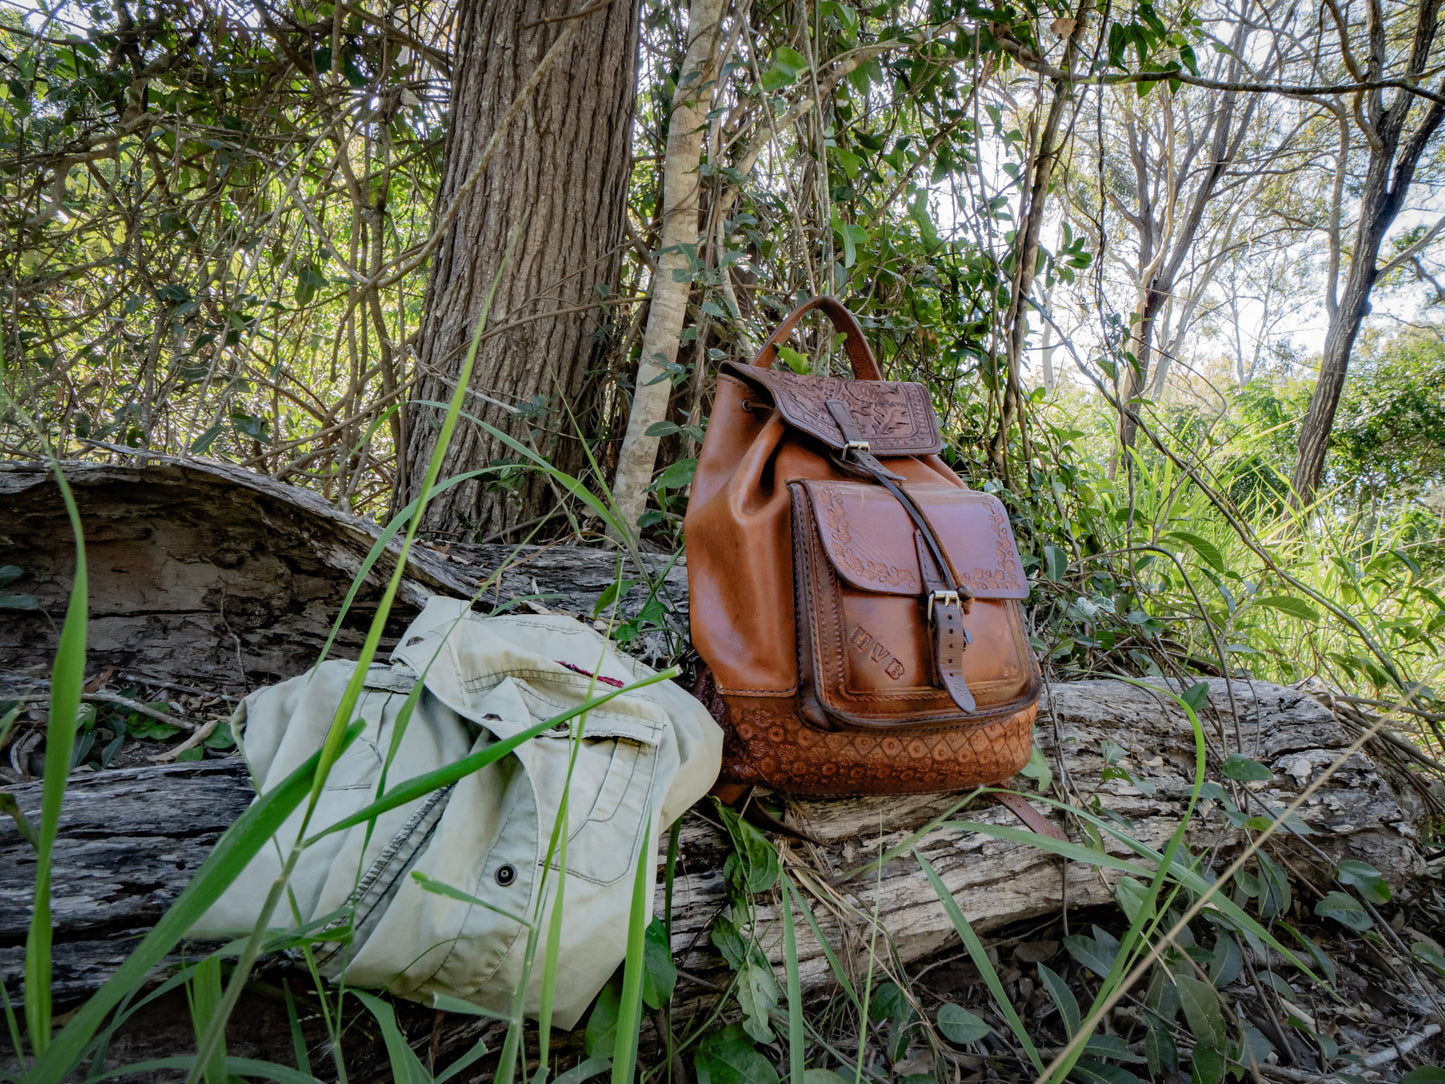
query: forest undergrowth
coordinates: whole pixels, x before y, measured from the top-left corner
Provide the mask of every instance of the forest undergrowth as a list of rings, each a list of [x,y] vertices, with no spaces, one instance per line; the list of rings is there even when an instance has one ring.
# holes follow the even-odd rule
[[[0,7],[0,363],[0,453],[51,463],[73,520],[77,572],[46,692],[0,700],[0,751],[17,786],[41,779],[38,817],[0,790],[0,810],[34,849],[37,879],[23,976],[5,975],[0,1080],[335,1080],[854,1084],[974,1080],[1445,1082],[1445,408],[1438,255],[1423,196],[1411,222],[1368,251],[1377,299],[1418,312],[1365,325],[1347,358],[1323,470],[1306,501],[1290,487],[1323,361],[1298,344],[1321,297],[1333,325],[1366,170],[1385,143],[1352,129],[1354,55],[1429,61],[1437,19],[1322,4],[1312,26],[1293,4],[942,5],[815,3],[800,21],[788,5],[712,6],[724,49],[711,73],[692,242],[663,246],[665,171],[689,30],[680,5],[646,2],[639,14],[638,94],[622,110],[634,157],[601,273],[570,306],[549,280],[426,370],[427,271],[468,191],[485,201],[495,177],[480,170],[446,189],[446,107],[465,44],[429,4],[207,5]],[[224,697],[183,693],[195,731],[177,728],[179,694],[88,663],[84,524],[65,483],[66,462],[212,457],[318,493],[339,510],[373,518],[398,545],[546,541],[683,556],[682,520],[719,361],[743,357],[797,301],[834,292],[859,314],[887,375],[928,386],[958,475],[1005,501],[1029,574],[1031,639],[1050,683],[1113,676],[1167,687],[1193,742],[1192,788],[1171,837],[1158,841],[1081,799],[1041,755],[1015,783],[1068,823],[1071,842],[1017,838],[1108,885],[1115,902],[979,934],[910,839],[876,848],[928,881],[958,938],[944,953],[903,964],[884,915],[853,910],[806,847],[768,836],[724,806],[697,810],[729,844],[725,907],[707,926],[724,978],[684,974],[671,956],[677,835],[661,857],[662,913],[634,898],[628,959],[575,1034],[450,1001],[422,1007],[322,983],[314,955],[350,930],[267,931],[175,964],[182,935],[292,810],[309,806],[354,731],[344,702],[321,753],[244,815],[109,981],[81,1005],[51,1004],[50,878],[71,770],[234,756]],[[1399,792],[1415,824],[1418,874],[1393,887],[1366,861],[1325,861],[1287,809],[1253,811],[1244,795],[1273,775],[1203,711],[1204,678],[1279,681],[1322,703]],[[684,323],[663,354],[665,415],[643,431],[661,447],[639,521],[619,517],[611,492],[657,291],[673,288]],[[588,321],[563,377],[528,394],[473,368],[479,350],[531,359],[526,334],[565,316]],[[694,661],[656,583],[643,609],[608,632],[670,673]],[[1440,119],[1415,68],[1391,82],[1391,105],[1419,157]],[[830,336],[805,333],[780,356],[795,371],[837,374]],[[0,616],[38,608],[31,570],[0,561]],[[163,1059],[122,1064],[136,1034],[163,1030],[179,1004],[188,1019]],[[486,243],[530,266],[553,249],[514,250],[532,202]],[[798,944],[820,943],[833,981],[805,995]],[[1337,79],[1313,95],[1219,92],[1218,86]],[[518,33],[582,36],[580,17],[618,4],[529,21]],[[446,771],[376,794],[374,809],[448,785]],[[362,666],[380,650],[401,562],[361,649]],[[422,530],[429,505],[472,492],[445,530]],[[443,465],[462,435],[491,450],[459,473]],[[965,795],[947,822],[961,833],[997,831],[968,820],[985,795]],[[1212,805],[1247,844],[1225,852],[1202,809]],[[1130,766],[1104,749],[1106,780],[1133,785]],[[1441,183],[1434,151],[1421,157],[1416,191]],[[560,961],[534,952],[528,964],[555,985]],[[862,940],[828,943],[841,915]],[[637,585],[619,580],[586,621]]]
[[[1302,518],[1259,481],[1257,445],[1242,435],[1208,452],[1142,425],[1148,440],[1116,476],[1087,450],[1108,433],[1058,425],[1066,405],[1035,403],[1027,422],[1034,458],[1018,453],[1009,490],[984,480],[1009,501],[1033,581],[1033,637],[1052,681],[1107,674],[1170,679],[1197,739],[1194,795],[1165,847],[1131,837],[1129,822],[1092,811],[1052,786],[1048,765],[1031,766],[1032,793],[1069,814],[1078,843],[1028,837],[1030,844],[1113,876],[1118,911],[1065,914],[980,939],[926,861],[895,846],[892,860],[921,862],[959,936],[960,948],[909,968],[892,954],[886,916],[874,915],[862,973],[827,949],[836,992],[803,998],[798,975],[797,932],[825,941],[807,855],[775,844],[725,806],[703,813],[731,837],[727,906],[709,935],[731,970],[725,986],[681,976],[666,949],[672,910],[655,919],[635,900],[636,947],[577,1035],[552,1037],[521,1019],[477,1019],[463,1050],[418,1008],[307,982],[315,937],[262,933],[177,969],[157,988],[142,980],[284,814],[316,792],[349,733],[344,704],[326,751],[238,822],[172,908],[111,981],[54,1032],[44,989],[48,972],[47,915],[37,907],[27,958],[24,1006],[5,1006],[20,1080],[180,1075],[192,1080],[341,1078],[555,1080],[651,1080],[923,1083],[967,1078],[1112,1081],[1233,1078],[1437,1081],[1439,1070],[1415,1067],[1438,1050],[1445,961],[1438,933],[1445,910],[1438,869],[1443,825],[1438,642],[1445,619],[1436,554],[1402,527],[1341,521],[1323,504]],[[1295,836],[1288,809],[1249,820],[1252,843],[1227,869],[1216,869],[1206,847],[1184,845],[1198,800],[1225,785],[1268,778],[1271,770],[1234,750],[1210,747],[1198,716],[1201,675],[1244,675],[1295,684],[1329,705],[1369,753],[1415,785],[1422,846],[1438,867],[1397,898],[1376,870],[1357,860],[1330,867],[1282,856],[1270,836]],[[45,807],[34,833],[39,868],[46,869],[63,799],[67,765],[106,759],[146,741],[165,740],[163,698],[140,714],[118,703],[82,711],[86,577],[82,560],[55,667],[44,743]],[[227,1021],[262,955],[285,949],[302,965],[281,980],[296,1064],[266,1064],[227,1054]],[[157,998],[184,987],[199,1050],[129,1067],[107,1063],[108,1043]],[[578,506],[575,541],[597,544],[585,522],[621,529],[595,480],[570,477],[518,446]],[[668,620],[664,609],[648,609],[612,634],[625,646]],[[413,546],[424,497],[393,517],[388,533]],[[190,742],[190,756],[224,754],[230,743],[221,730],[209,746]],[[6,741],[27,726],[17,703],[2,716]],[[780,976],[760,948],[781,934],[785,946]],[[662,516],[646,546],[666,545],[677,520]],[[387,613],[383,604],[362,655],[376,652]],[[450,777],[399,784],[410,793],[446,784]],[[673,844],[661,879],[670,902]],[[456,395],[448,424],[468,424]]]

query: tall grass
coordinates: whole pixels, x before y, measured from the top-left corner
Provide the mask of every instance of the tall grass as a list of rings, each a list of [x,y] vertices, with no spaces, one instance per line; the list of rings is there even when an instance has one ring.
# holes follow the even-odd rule
[[[185,983],[197,1030],[197,1053],[165,1058],[93,1076],[185,1069],[188,1081],[225,1079],[227,1075],[261,1075],[281,1081],[313,1079],[288,988],[298,1068],[226,1056],[224,1036],[252,967],[263,952],[294,946],[309,956],[307,931],[279,939],[268,929],[272,913],[285,896],[287,880],[304,850],[331,833],[374,821],[378,815],[446,786],[506,756],[521,743],[578,717],[585,721],[574,732],[574,760],[588,711],[622,694],[677,675],[674,668],[625,688],[590,694],[583,703],[441,769],[388,787],[384,775],[375,799],[359,812],[313,833],[309,823],[332,766],[363,728],[352,719],[366,670],[380,643],[426,504],[435,493],[487,470],[439,481],[441,465],[458,421],[491,298],[490,292],[464,364],[419,496],[386,526],[355,578],[344,605],[349,606],[366,576],[404,524],[406,529],[393,569],[369,627],[355,668],[321,748],[280,785],[260,796],[223,835],[185,889],[109,980],[51,1037],[49,898],[56,838],[69,770],[85,663],[87,580],[82,526],[77,506],[57,463],[56,472],[76,540],[76,575],[54,667],[37,854],[35,901],[26,955],[24,1036],[10,1012],[12,1041],[26,1084],[48,1084],[65,1079],[87,1060],[102,1057],[112,1034],[146,999],[135,999],[148,976],[297,808],[305,811],[297,837],[248,937],[221,951],[235,957],[223,987],[218,954],[184,968],[164,989]],[[626,1025],[620,1029],[613,1080],[632,1080],[641,1012],[637,996],[643,964],[642,932],[650,919],[646,863],[651,856],[641,855],[628,929]],[[378,1021],[397,1080],[448,1080],[486,1053],[479,1045],[434,1078],[409,1049],[388,1003],[371,995],[345,989]],[[545,991],[540,1056],[546,1061],[548,1018],[559,965],[555,948],[566,876],[566,801],[548,847],[559,855],[558,890],[548,949],[541,961]],[[520,1052],[522,1018],[519,1000],[509,1019],[508,1043],[514,1059]],[[581,483],[541,462],[534,465],[573,493],[586,490]],[[326,1015],[333,1044],[340,1050],[342,1005]],[[535,924],[526,962],[529,970],[539,942]],[[610,519],[611,507],[593,497],[597,513]],[[478,1011],[459,1002],[446,1006],[457,1011]],[[405,731],[400,721],[391,752]],[[344,1064],[338,1052],[336,1070],[344,1078]]]

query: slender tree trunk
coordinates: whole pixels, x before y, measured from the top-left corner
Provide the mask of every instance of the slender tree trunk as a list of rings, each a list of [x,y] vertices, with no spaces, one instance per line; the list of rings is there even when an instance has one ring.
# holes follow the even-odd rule
[[[1378,274],[1378,253],[1385,235],[1400,211],[1418,162],[1445,117],[1445,109],[1437,100],[1429,103],[1414,131],[1403,138],[1406,121],[1417,102],[1416,96],[1403,89],[1397,91],[1388,110],[1383,105],[1383,92],[1376,90],[1356,106],[1355,116],[1371,147],[1365,179],[1359,197],[1359,219],[1343,297],[1330,308],[1330,321],[1318,380],[1300,430],[1290,503],[1301,509],[1312,502],[1322,479],[1327,446],[1354,342],[1369,308],[1370,293]],[[1442,0],[1425,0],[1417,11],[1406,75],[1417,79],[1440,59],[1432,54]],[[1366,77],[1379,79],[1388,57],[1383,18],[1376,3],[1371,3]],[[1338,242],[1332,255],[1332,270],[1339,266]],[[1344,171],[1348,161],[1342,156],[1338,169]]]
[[[460,0],[445,170],[438,199],[439,221],[460,204],[435,253],[417,352],[418,380],[408,425],[408,494],[415,497],[435,446],[442,409],[425,403],[448,400],[492,281],[501,275],[488,323],[500,332],[482,342],[465,410],[529,445],[562,469],[579,474],[587,461],[581,440],[599,384],[591,375],[602,359],[606,309],[595,304],[618,282],[629,176],[631,124],[635,99],[640,0],[615,0],[575,20],[568,18],[589,7],[574,0]],[[549,513],[557,501],[544,478],[530,471],[498,488],[490,479],[458,485],[431,501],[424,524],[429,530],[490,535]],[[444,460],[442,477],[522,457],[472,423],[460,425]],[[565,32],[572,37],[531,90],[523,90],[551,45]],[[515,98],[530,96],[508,124],[506,116]],[[521,226],[506,268],[501,267],[509,239]],[[485,148],[500,127],[499,141],[483,167]]]
[[[1007,442],[1008,431],[1015,417],[1022,419],[1021,369],[1027,334],[1028,300],[1036,272],[1042,220],[1054,170],[1059,159],[1063,141],[1060,133],[1065,107],[1075,104],[1077,92],[1067,79],[1052,79],[1050,108],[1038,142],[1038,150],[1032,166],[1032,180],[1019,216],[1023,226],[1015,246],[1016,260],[1005,332],[1007,370],[998,428],[990,442],[989,453],[992,467],[1004,480],[1008,481]],[[1086,25],[1087,4],[1081,1],[1068,32],[1061,68],[1072,75]]]
[[[688,42],[673,99],[663,166],[661,241],[652,278],[648,320],[643,340],[631,412],[616,471],[613,495],[619,523],[632,531],[644,509],[657,455],[659,436],[648,434],[652,426],[665,419],[671,386],[670,369],[675,364],[692,281],[692,262],[699,248],[700,166],[706,115],[712,100],[721,22],[729,0],[692,0],[688,21]],[[705,365],[705,356],[699,352],[696,365]]]

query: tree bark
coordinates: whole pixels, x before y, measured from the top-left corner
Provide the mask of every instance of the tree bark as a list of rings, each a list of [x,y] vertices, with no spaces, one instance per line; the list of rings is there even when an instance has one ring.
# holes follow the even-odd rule
[[[417,387],[407,429],[408,497],[415,497],[435,446],[443,409],[425,404],[448,401],[491,283],[500,280],[487,324],[498,331],[482,342],[465,411],[528,444],[562,470],[580,474],[587,461],[582,439],[600,384],[592,372],[602,359],[606,309],[599,305],[618,283],[625,218],[641,0],[615,0],[576,18],[576,0],[528,0],[512,3],[461,0],[445,167],[438,200],[438,221],[458,209],[435,252],[417,352]],[[494,534],[553,510],[557,501],[545,478],[529,470],[499,486],[489,479],[463,483],[431,501],[425,527],[464,538]],[[464,420],[445,455],[443,477],[520,457],[481,428]],[[505,117],[552,43],[569,31],[573,36],[510,125]],[[483,168],[488,141],[501,128],[500,140]],[[504,267],[504,256],[515,231],[517,240]]]
[[[661,242],[652,276],[648,320],[642,344],[629,419],[616,470],[613,499],[620,527],[633,532],[644,508],[656,460],[659,437],[648,432],[653,425],[664,420],[672,386],[669,373],[676,360],[699,245],[700,167],[705,118],[713,97],[718,39],[728,0],[693,0],[689,11],[686,52],[676,81],[662,171]],[[700,355],[696,364],[703,367],[706,358]]]
[[[341,596],[380,529],[274,480],[221,465],[164,463],[143,467],[69,463],[65,471],[80,506],[92,571],[93,638],[87,673],[121,686],[177,679],[233,695],[311,666]],[[956,943],[952,928],[913,854],[928,858],[976,929],[985,931],[1070,908],[1112,906],[1114,875],[1060,863],[1036,846],[963,828],[955,820],[1010,824],[1003,810],[975,803],[938,823],[960,794],[788,802],[784,817],[818,842],[778,838],[786,865],[843,966],[860,978],[874,948],[908,964]],[[231,759],[74,775],[63,809],[54,875],[55,995],[68,1004],[96,989],[162,914],[251,796],[243,764]],[[1192,786],[1194,747],[1188,722],[1163,693],[1110,680],[1053,685],[1034,734],[1068,803],[1128,819],[1130,835],[1158,847],[1176,827]],[[615,581],[617,555],[601,551],[452,545],[412,553],[399,597],[399,617],[408,617],[432,590],[474,599],[473,606],[544,606],[589,620],[601,591]],[[1351,737],[1327,708],[1294,690],[1243,680],[1212,679],[1204,720],[1213,741],[1263,762],[1274,778],[1230,792],[1247,814],[1284,806],[1341,755]],[[71,574],[60,555],[71,550],[65,509],[45,468],[24,463],[0,468],[0,538],[5,560],[27,571],[9,590],[34,594],[40,609],[0,622],[0,698],[41,684],[54,636],[45,612],[62,613]],[[1420,867],[1411,811],[1367,754],[1358,753],[1302,807],[1311,836],[1281,838],[1297,869],[1361,858],[1396,885]],[[727,842],[702,806],[684,820],[674,893],[673,948],[685,976],[673,1005],[679,1017],[701,1006],[727,976],[704,931],[722,903]],[[230,1053],[291,1062],[291,1033],[275,987],[286,981],[304,998],[308,981],[278,958],[266,964],[227,1033]],[[12,820],[0,815],[0,968],[12,996],[18,994],[35,856]],[[194,1040],[180,992],[126,1028],[110,1049],[113,1064],[186,1050]],[[396,1011],[410,1035],[446,1063],[492,1025],[404,1004]],[[1220,868],[1248,839],[1215,800],[1197,811],[1188,839]],[[647,570],[623,569],[628,578],[653,577],[677,629],[686,625],[686,584],[681,566],[645,556]],[[351,1080],[388,1080],[384,1047],[363,1015],[348,1054]],[[806,923],[797,924],[799,968],[804,991],[831,983],[831,967]],[[761,944],[775,965],[782,959],[776,894],[757,901]],[[36,820],[42,786],[14,777],[7,759],[0,776],[27,818]],[[308,1011],[302,1020],[315,1065],[322,1066],[327,1038]],[[361,611],[375,604],[389,557],[358,593]],[[648,592],[639,586],[619,603],[623,620],[638,616]],[[877,871],[851,873],[905,841],[911,848]],[[337,654],[348,654],[359,637],[349,630]]]
[[[154,924],[252,794],[239,758],[76,775],[63,814],[55,866],[56,996],[65,1001],[95,990],[131,947],[117,938]],[[836,952],[861,972],[868,954],[867,917],[876,906],[884,934],[904,964],[939,950],[953,937],[952,927],[911,852],[884,866],[881,877],[848,875],[957,805],[962,793],[845,799],[789,800],[785,818],[818,842],[777,838],[812,897],[821,883],[833,891],[811,902]],[[1078,805],[1129,819],[1132,837],[1160,849],[1177,826],[1192,786],[1193,742],[1184,715],[1164,693],[1106,679],[1053,684],[1035,736],[1039,748],[1068,778]],[[947,822],[927,828],[910,849],[932,862],[973,924],[982,931],[1071,907],[1108,905],[1114,878],[1076,863],[1064,881],[1057,858],[1027,843],[984,836]],[[1332,864],[1348,858],[1370,862],[1396,887],[1423,866],[1410,816],[1368,755],[1357,753],[1300,811],[1312,835],[1279,841],[1309,865],[1316,847]],[[1262,803],[1281,809],[1338,757],[1351,739],[1327,708],[1296,691],[1268,684],[1235,682],[1245,752],[1273,770],[1274,778],[1253,792]],[[721,975],[723,965],[707,941],[705,929],[726,899],[721,871],[728,843],[707,816],[691,815],[683,822],[672,943],[680,965],[695,975]],[[0,964],[17,991],[35,863],[32,852],[11,821],[0,817]],[[1222,869],[1249,837],[1213,802],[1191,822],[1189,840],[1198,849],[1214,848],[1215,869]],[[830,982],[829,965],[814,938],[799,928],[799,964],[805,990]],[[951,819],[1016,825],[1006,810],[976,800]],[[41,789],[39,782],[10,787],[26,817],[37,820]],[[1210,716],[1228,717],[1230,700],[1223,679],[1210,679]],[[776,964],[782,963],[776,929],[762,940]],[[1123,750],[1122,759],[1104,760],[1106,742]],[[1260,813],[1239,788],[1237,799],[1246,813]],[[1052,807],[1035,803],[1045,817],[1065,823]],[[1105,772],[1112,763],[1122,766],[1128,777]],[[1129,854],[1111,840],[1109,853]]]

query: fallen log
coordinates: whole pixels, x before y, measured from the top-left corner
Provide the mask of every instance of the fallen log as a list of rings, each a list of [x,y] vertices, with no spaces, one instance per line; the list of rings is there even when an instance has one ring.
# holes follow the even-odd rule
[[[316,660],[347,588],[382,528],[331,508],[320,498],[232,468],[166,461],[139,468],[76,463],[65,468],[81,509],[92,572],[90,671],[114,670],[114,681],[177,681],[230,695],[302,671]],[[899,963],[919,960],[957,938],[915,856],[926,858],[980,931],[1070,907],[1110,903],[1115,876],[1079,863],[1065,864],[1035,846],[960,828],[957,820],[1008,824],[1005,812],[977,801],[960,810],[960,794],[785,803],[785,818],[817,842],[779,837],[778,850],[844,967],[860,973],[870,956],[874,919]],[[96,988],[172,901],[223,830],[251,798],[242,764],[233,759],[76,775],[67,798],[54,862],[55,995],[64,1002]],[[1051,794],[1064,804],[1112,817],[1139,841],[1159,848],[1178,825],[1194,779],[1195,740],[1185,715],[1164,691],[1111,680],[1054,684],[1036,727],[1036,741],[1055,773]],[[1225,784],[1190,822],[1188,842],[1219,870],[1247,843],[1247,816],[1281,810],[1341,757],[1351,740],[1328,709],[1298,691],[1244,680],[1210,679],[1204,719],[1214,758],[1210,777]],[[395,635],[432,591],[476,599],[480,610],[521,605],[592,617],[598,597],[620,574],[617,555],[593,549],[455,546],[412,554],[391,628]],[[54,484],[39,467],[0,466],[0,563],[19,565],[28,576],[9,589],[34,594],[39,609],[0,626],[0,663],[14,683],[43,676],[72,575],[69,527]],[[1282,845],[1307,856],[1313,869],[1352,857],[1368,862],[1396,885],[1420,866],[1411,820],[1367,754],[1355,751],[1299,809],[1300,834],[1283,833]],[[705,930],[723,904],[726,840],[704,805],[685,818],[674,897],[673,949],[697,996],[723,971]],[[10,820],[0,817],[0,965],[12,997],[18,995],[35,855]],[[650,628],[655,651],[686,626],[685,574],[662,558],[643,558],[644,571],[622,562],[622,576],[640,581],[618,602],[619,619]],[[360,640],[394,560],[395,542],[363,582],[335,653],[350,654]],[[799,925],[800,973],[805,990],[831,983],[830,966],[806,926]],[[1227,753],[1251,757],[1271,771],[1270,779],[1239,786],[1219,777],[1218,764]],[[781,956],[776,917],[765,898],[758,904],[759,934],[774,963]],[[39,784],[9,787],[29,818],[39,813]],[[1080,821],[1035,802],[1082,840]]]
[[[240,760],[229,760],[78,775],[70,785],[55,854],[55,996],[80,998],[104,980],[124,956],[130,939],[154,924],[252,794]],[[898,959],[906,963],[937,951],[955,935],[916,859],[906,855],[858,877],[848,874],[901,845],[942,814],[994,824],[1012,823],[1004,810],[979,802],[957,811],[960,794],[788,802],[787,819],[819,842],[778,838],[784,863],[810,891],[821,927],[840,957],[862,966],[875,906]],[[1049,760],[1068,772],[1066,800],[1121,818],[1134,838],[1159,849],[1176,828],[1193,781],[1194,741],[1185,716],[1163,692],[1105,679],[1053,685],[1035,739]],[[1039,847],[959,829],[951,818],[915,838],[909,850],[932,863],[971,922],[981,930],[1071,907],[1109,903],[1115,878],[1075,862],[1065,866]],[[1317,848],[1327,862],[1366,860],[1395,885],[1419,867],[1413,827],[1368,757],[1357,751],[1301,809],[1299,818],[1312,834],[1291,837],[1289,846]],[[1247,751],[1273,772],[1273,779],[1252,791],[1260,809],[1283,809],[1343,753],[1350,740],[1328,711],[1315,701],[1278,685],[1235,683],[1242,730],[1255,736]],[[685,820],[674,897],[674,946],[681,967],[701,976],[720,967],[704,931],[726,899],[721,869],[729,845],[704,806]],[[11,822],[0,822],[0,964],[9,982],[19,982],[34,876],[34,852]],[[1191,822],[1188,840],[1198,849],[1214,848],[1214,866],[1221,869],[1246,842],[1247,832],[1228,823],[1230,811],[1216,799]],[[805,929],[799,933],[800,972],[807,989],[829,983],[829,964]],[[23,813],[37,820],[41,787],[36,783],[11,788]],[[1211,706],[1228,704],[1223,679],[1210,679]],[[771,955],[778,959],[777,936],[768,936]]]

